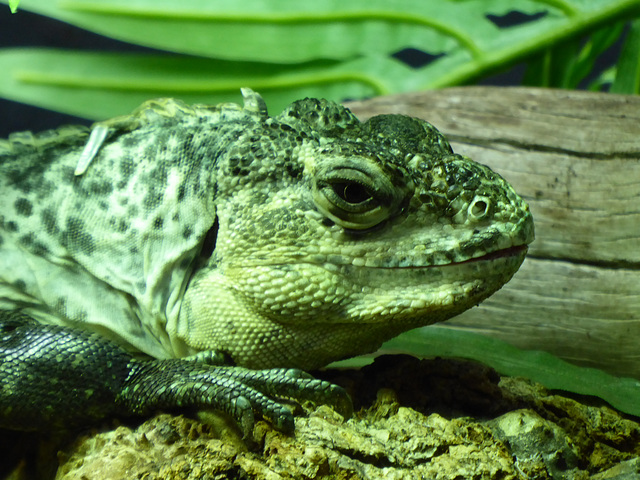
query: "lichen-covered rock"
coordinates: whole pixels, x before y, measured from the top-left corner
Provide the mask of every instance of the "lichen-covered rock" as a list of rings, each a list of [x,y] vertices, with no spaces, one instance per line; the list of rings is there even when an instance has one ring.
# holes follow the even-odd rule
[[[638,478],[640,450],[640,425],[608,407],[587,405],[577,400],[548,392],[542,387],[524,380],[498,376],[493,370],[471,362],[438,359],[420,361],[409,357],[396,356],[382,358],[360,371],[324,372],[354,393],[354,401],[362,407],[348,422],[328,407],[321,406],[296,419],[296,435],[287,435],[277,431],[264,421],[257,424],[252,445],[240,443],[233,429],[217,428],[183,416],[160,415],[135,428],[122,426],[110,431],[85,435],[64,451],[57,479],[112,479],[127,478],[164,479],[239,478],[262,479],[398,479],[417,478],[440,479],[469,478],[511,480],[539,479],[594,480]],[[393,378],[405,387],[396,389]],[[452,396],[446,395],[447,388],[456,393]]]

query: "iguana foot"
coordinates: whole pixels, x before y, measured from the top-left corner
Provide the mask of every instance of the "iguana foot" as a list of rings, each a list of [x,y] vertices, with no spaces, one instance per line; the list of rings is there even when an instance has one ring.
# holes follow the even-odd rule
[[[293,413],[277,399],[299,401],[307,400],[331,404],[346,417],[351,414],[351,401],[341,387],[316,379],[298,369],[253,370],[231,366],[215,366],[200,362],[177,359],[147,361],[135,359],[116,344],[97,334],[73,328],[39,324],[25,315],[11,311],[0,311],[0,418],[4,427],[25,430],[38,430],[51,427],[62,428],[93,422],[109,416],[147,415],[156,411],[183,407],[210,408],[222,411],[234,418],[246,436],[251,432],[255,414],[262,415],[280,430],[291,432],[294,428]]]
[[[231,416],[238,424],[246,437],[253,428],[255,412],[270,421],[277,429],[287,432],[294,431],[294,419],[291,409],[280,403],[278,399],[297,401],[309,400],[313,402],[330,404],[347,419],[352,413],[351,401],[343,388],[324,381],[318,380],[298,369],[283,369],[253,370],[232,366],[215,366],[172,358],[172,360],[132,361],[130,373],[116,401],[133,414],[146,415],[155,410],[171,409],[178,407],[215,408]]]

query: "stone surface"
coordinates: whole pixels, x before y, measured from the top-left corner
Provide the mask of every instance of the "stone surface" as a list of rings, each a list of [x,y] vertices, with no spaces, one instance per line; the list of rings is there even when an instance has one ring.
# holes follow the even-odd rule
[[[61,446],[57,455],[60,465],[56,479],[213,479],[236,478],[267,479],[393,479],[416,478],[538,479],[593,480],[637,478],[640,453],[640,424],[593,399],[577,399],[551,392],[526,380],[499,376],[495,371],[473,362],[440,359],[419,360],[406,356],[386,356],[359,370],[319,372],[327,379],[341,384],[351,392],[358,410],[352,419],[346,421],[327,406],[305,406],[306,414],[296,416],[296,433],[290,436],[276,431],[267,423],[258,421],[252,441],[244,443],[225,422],[204,423],[194,418],[161,414],[139,425],[125,425],[86,432],[70,443]]]

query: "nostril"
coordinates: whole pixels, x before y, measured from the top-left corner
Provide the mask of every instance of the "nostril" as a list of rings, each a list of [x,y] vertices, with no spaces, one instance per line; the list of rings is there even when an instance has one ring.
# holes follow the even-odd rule
[[[476,197],[469,206],[468,211],[469,216],[477,220],[482,219],[488,215],[490,210],[490,200],[485,197]]]

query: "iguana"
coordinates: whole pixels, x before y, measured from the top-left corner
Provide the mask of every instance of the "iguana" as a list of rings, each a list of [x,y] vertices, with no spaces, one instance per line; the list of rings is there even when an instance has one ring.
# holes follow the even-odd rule
[[[376,350],[382,342],[404,331],[450,318],[478,303],[500,288],[518,269],[533,238],[533,221],[527,205],[504,179],[486,167],[453,152],[447,140],[428,122],[402,115],[379,115],[362,123],[345,107],[325,100],[307,99],[295,102],[276,117],[270,117],[261,96],[243,88],[244,105],[190,106],[173,99],[149,100],[130,115],[95,124],[91,129],[70,126],[38,134],[16,133],[0,143],[0,426],[17,429],[42,429],[91,421],[110,415],[147,414],[155,410],[182,406],[209,407],[229,413],[248,432],[257,413],[284,430],[293,430],[293,415],[277,399],[290,398],[332,403],[348,414],[349,402],[344,390],[303,373],[337,360]]]

